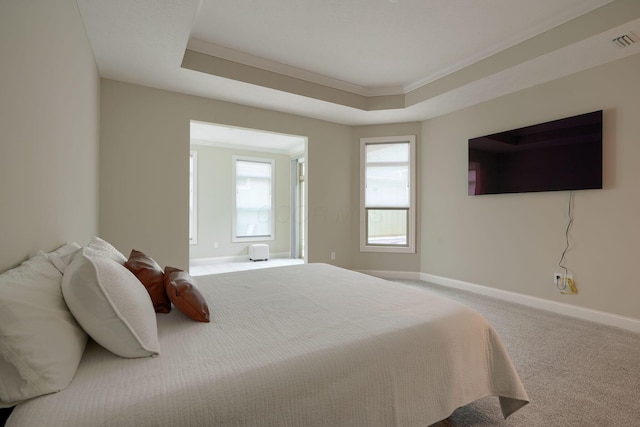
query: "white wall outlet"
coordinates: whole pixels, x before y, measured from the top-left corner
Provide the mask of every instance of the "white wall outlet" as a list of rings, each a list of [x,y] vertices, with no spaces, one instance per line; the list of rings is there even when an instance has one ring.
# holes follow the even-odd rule
[[[214,244],[214,248],[216,248],[216,250],[219,246],[219,242],[215,241]]]
[[[330,256],[331,258],[331,260],[335,260],[336,258],[336,252],[331,252]]]
[[[573,277],[574,276],[570,274],[558,273],[554,273],[554,283],[560,292],[566,294],[573,294],[577,293],[577,291]]]

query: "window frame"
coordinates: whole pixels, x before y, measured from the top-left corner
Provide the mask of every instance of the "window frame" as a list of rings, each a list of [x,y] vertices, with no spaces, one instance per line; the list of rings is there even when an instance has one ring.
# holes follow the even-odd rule
[[[402,135],[404,136],[374,137],[360,138],[360,252],[366,252],[397,253],[416,253],[416,158],[416,135]],[[409,143],[409,208],[396,206],[380,208],[372,208],[378,210],[390,210],[407,209],[407,245],[379,244],[368,244],[367,208],[365,199],[366,195],[366,146],[373,144],[392,144],[395,143]]]
[[[256,157],[237,155],[232,155],[232,227],[231,231],[232,242],[248,242],[271,241],[275,240],[275,191],[276,169],[276,163],[275,159],[271,158]],[[269,234],[257,236],[237,236],[236,230],[237,222],[237,201],[236,197],[237,185],[236,181],[237,177],[236,165],[238,161],[261,163],[267,163],[271,165],[271,208],[269,226]]]
[[[198,152],[194,150],[190,150],[190,202],[191,207],[189,220],[190,222],[189,244],[198,244],[198,224],[197,220],[198,216],[198,185],[197,187],[198,179]]]

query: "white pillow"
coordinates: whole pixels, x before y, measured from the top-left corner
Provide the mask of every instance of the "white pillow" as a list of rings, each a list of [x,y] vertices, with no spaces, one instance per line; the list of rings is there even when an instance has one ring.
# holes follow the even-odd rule
[[[60,273],[64,273],[64,271],[68,265],[69,265],[77,251],[81,249],[80,245],[74,242],[64,244],[64,245],[53,251],[46,254],[49,259],[53,265],[57,268]]]
[[[84,248],[86,252],[91,254],[109,258],[119,263],[119,264],[124,265],[127,260],[127,258],[113,246],[106,241],[98,237],[92,237],[90,241],[85,248]]]
[[[62,281],[62,291],[66,302],[77,321],[96,342],[117,355],[129,358],[152,356],[159,354],[156,317],[152,302],[146,289],[134,275],[122,265],[110,258],[98,255],[91,248],[85,247],[75,257],[65,271]]]
[[[64,389],[73,379],[82,356],[87,340],[87,335],[75,321],[63,299],[61,288],[62,275],[49,260],[47,254],[41,254],[30,259],[19,266],[0,275],[0,407],[13,406],[20,401]]]

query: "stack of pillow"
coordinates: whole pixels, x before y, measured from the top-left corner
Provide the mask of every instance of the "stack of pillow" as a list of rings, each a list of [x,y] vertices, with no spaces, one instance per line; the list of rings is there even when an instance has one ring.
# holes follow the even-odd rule
[[[169,266],[163,271],[153,259],[134,249],[128,259],[110,244],[95,236],[84,248],[74,243],[67,244],[50,253],[41,253],[18,266],[0,275],[0,407],[10,407],[24,400],[61,390],[68,386],[76,372],[89,336],[99,344],[119,356],[129,358],[157,356],[160,351],[155,313],[169,313],[173,305],[194,321],[209,322],[209,312],[207,304],[189,273]]]

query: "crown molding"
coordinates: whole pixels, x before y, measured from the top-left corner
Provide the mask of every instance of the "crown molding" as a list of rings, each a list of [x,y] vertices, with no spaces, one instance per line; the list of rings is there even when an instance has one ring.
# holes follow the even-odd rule
[[[257,56],[191,37],[187,45],[188,50],[215,57],[240,64],[320,85],[366,97],[372,97],[404,94],[404,88],[400,86],[376,88],[365,87],[292,66]]]
[[[196,39],[190,39],[181,64],[183,68],[281,91],[363,111],[401,110],[461,90],[485,83],[496,86],[496,79],[506,79],[515,90],[530,87],[537,80],[526,74],[553,56],[578,53],[587,43],[605,35],[616,28],[620,30],[640,17],[640,2],[636,0],[617,0],[503,50],[479,53],[469,65],[458,64],[440,75],[427,77],[408,83],[404,87],[384,88],[367,88],[213,44]],[[637,46],[622,53],[607,52],[598,47],[593,51],[593,61],[585,66],[593,66],[634,53]],[[550,78],[563,76],[551,73]]]

